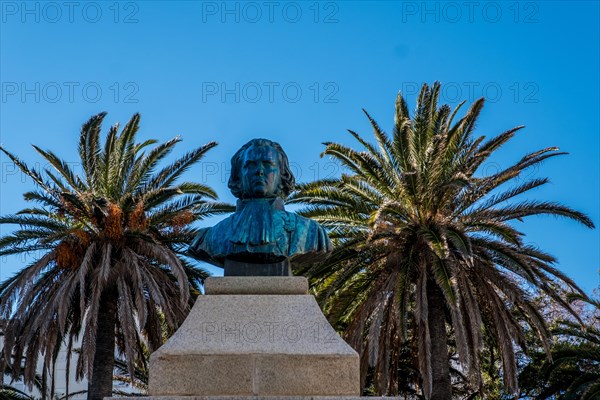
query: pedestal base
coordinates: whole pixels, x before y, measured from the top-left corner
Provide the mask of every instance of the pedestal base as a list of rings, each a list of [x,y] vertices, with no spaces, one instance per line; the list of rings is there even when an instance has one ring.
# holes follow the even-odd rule
[[[274,287],[291,287],[297,293],[299,288],[307,288],[305,277],[224,277],[211,279],[206,285],[207,294],[199,297],[184,324],[164,345],[151,356],[150,367],[149,394],[156,397],[189,396],[248,396],[358,396],[360,379],[358,354],[338,336],[325,318],[312,295],[300,294],[263,294],[271,279]],[[211,287],[218,293],[245,293],[241,294],[211,294]],[[290,280],[288,285],[282,280]]]
[[[135,397],[130,399],[143,400],[386,400],[399,399],[399,397],[371,397],[345,396],[147,396],[143,397]],[[114,397],[108,397],[103,400],[123,400],[122,396],[118,398]]]

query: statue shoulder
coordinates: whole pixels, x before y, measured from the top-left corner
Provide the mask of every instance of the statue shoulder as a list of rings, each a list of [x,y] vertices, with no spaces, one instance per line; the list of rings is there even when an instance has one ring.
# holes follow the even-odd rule
[[[303,251],[298,247],[298,251],[303,252],[330,252],[332,249],[332,245],[325,228],[316,221],[299,215],[294,213],[289,213],[294,216],[294,229],[296,240],[298,244],[303,243],[299,247],[304,247]]]
[[[316,221],[310,220],[313,227],[315,236],[315,240],[317,244],[317,251],[322,252],[332,252],[333,248],[331,241],[325,228]]]
[[[198,259],[201,255],[201,251],[204,247],[204,244],[207,236],[212,228],[206,228],[200,229],[190,244],[188,248],[188,252],[187,253],[191,256]]]
[[[213,264],[218,266],[222,266],[222,261],[223,255],[227,254],[229,241],[225,240],[231,232],[231,217],[229,217],[212,227],[200,229],[190,244],[188,248],[187,254],[193,258]]]

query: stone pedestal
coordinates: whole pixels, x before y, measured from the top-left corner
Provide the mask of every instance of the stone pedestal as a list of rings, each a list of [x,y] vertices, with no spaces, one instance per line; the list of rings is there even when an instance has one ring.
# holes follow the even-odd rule
[[[151,356],[150,367],[149,394],[154,398],[202,398],[216,396],[233,396],[240,398],[248,396],[307,397],[334,396],[338,398],[360,396],[358,354],[337,335],[322,313],[313,296],[307,294],[308,284],[304,277],[212,277],[205,284],[206,295],[199,297],[184,324],[164,345]]]

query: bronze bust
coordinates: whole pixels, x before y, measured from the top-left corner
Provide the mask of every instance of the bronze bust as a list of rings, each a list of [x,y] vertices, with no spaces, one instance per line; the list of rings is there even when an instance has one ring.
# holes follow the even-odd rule
[[[294,188],[295,179],[290,169],[287,156],[278,143],[265,139],[253,139],[238,150],[231,160],[232,168],[228,186],[232,192],[238,199],[235,213],[214,226],[201,230],[189,247],[189,254],[196,258],[225,268],[225,275],[289,275],[289,257],[310,257],[331,251],[332,246],[325,230],[315,221],[284,210],[284,200]]]

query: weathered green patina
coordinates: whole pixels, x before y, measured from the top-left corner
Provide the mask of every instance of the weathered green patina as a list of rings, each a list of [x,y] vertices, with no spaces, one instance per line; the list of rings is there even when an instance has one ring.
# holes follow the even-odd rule
[[[331,251],[332,247],[326,231],[315,221],[284,210],[284,200],[293,189],[295,180],[290,168],[287,156],[279,144],[266,139],[253,139],[236,152],[231,161],[232,169],[228,187],[238,199],[235,213],[213,227],[201,230],[189,247],[189,254],[196,258],[225,268],[225,275],[289,275],[289,258],[296,256],[304,256],[317,257]]]

